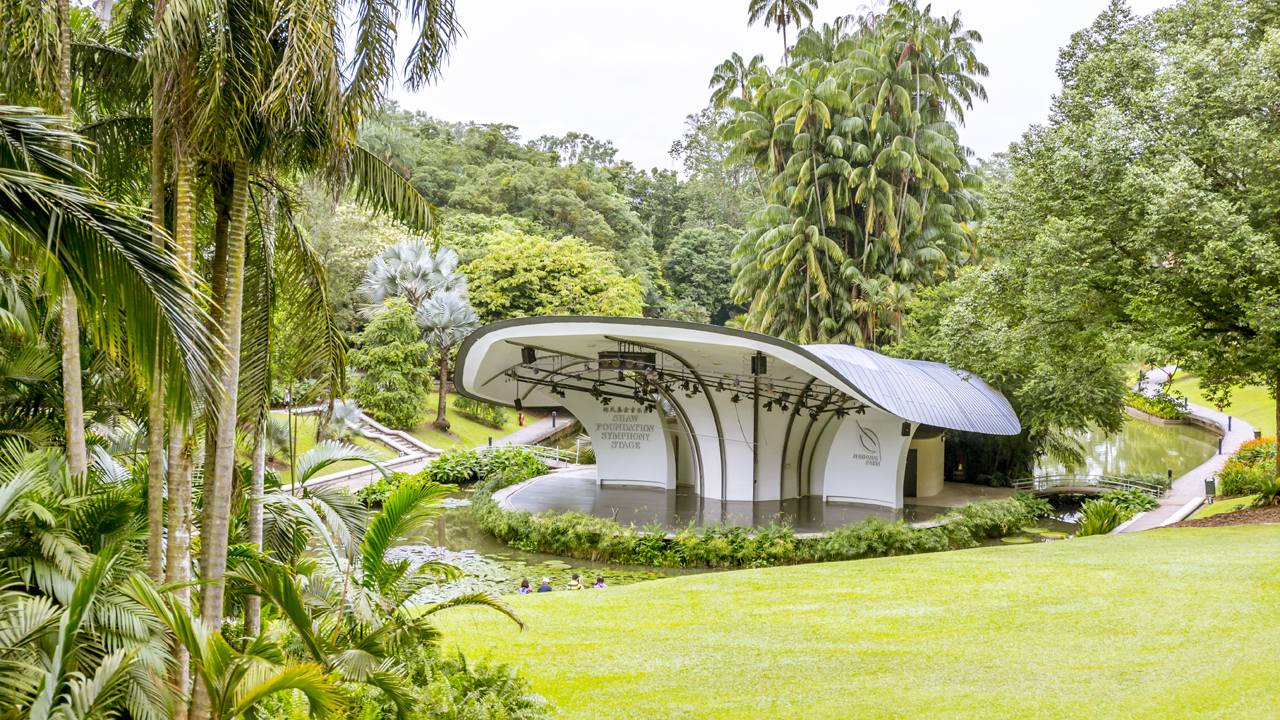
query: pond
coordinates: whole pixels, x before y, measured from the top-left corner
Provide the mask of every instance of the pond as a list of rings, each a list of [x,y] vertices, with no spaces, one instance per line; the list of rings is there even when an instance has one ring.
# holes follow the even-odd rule
[[[563,590],[575,572],[579,574],[588,588],[599,575],[612,587],[665,577],[718,571],[710,568],[654,568],[603,563],[542,553],[524,552],[508,546],[482,530],[464,505],[458,507],[470,497],[470,492],[451,493],[453,508],[413,531],[404,543],[390,551],[394,559],[409,559],[415,563],[427,560],[441,560],[460,566],[466,574],[462,579],[426,589],[415,598],[415,602],[436,602],[470,592],[491,592],[499,594],[514,594],[525,577],[535,586],[545,576],[557,592]]]
[[[1036,468],[1037,475],[1048,475],[1077,473],[1119,475],[1123,473],[1165,475],[1171,468],[1175,479],[1208,460],[1217,452],[1217,434],[1189,425],[1158,425],[1127,417],[1122,431],[1111,436],[1095,428],[1078,436],[1085,450],[1085,463],[1083,467],[1070,467],[1044,459]]]
[[[461,492],[452,494],[451,509],[418,529],[394,552],[396,557],[420,561],[438,559],[460,566],[466,574],[462,579],[430,588],[417,596],[419,601],[437,601],[474,591],[513,594],[525,577],[534,585],[545,576],[559,592],[577,572],[588,586],[601,574],[611,587],[664,577],[719,571],[711,568],[653,568],[610,564],[540,553],[531,553],[513,549],[480,529],[465,506],[471,494]],[[1069,469],[1060,464],[1044,462],[1036,470],[1044,475],[1077,472],[1114,475],[1122,473],[1163,474],[1172,467],[1175,478],[1204,462],[1216,452],[1217,435],[1192,426],[1162,426],[1127,417],[1123,430],[1111,436],[1095,429],[1080,436],[1086,455],[1085,467]],[[1057,507],[1054,515],[1005,539],[995,538],[982,545],[1002,545],[1015,538],[1024,538],[1026,542],[1056,541],[1055,533],[1066,535],[1075,533],[1078,505],[1069,502]],[[783,520],[803,531],[824,523],[801,508],[788,508],[767,520]],[[911,521],[929,518],[947,509],[917,506],[885,514],[886,519],[901,518]],[[641,523],[658,520],[641,514],[621,519]],[[842,517],[829,520],[854,521],[862,517]]]

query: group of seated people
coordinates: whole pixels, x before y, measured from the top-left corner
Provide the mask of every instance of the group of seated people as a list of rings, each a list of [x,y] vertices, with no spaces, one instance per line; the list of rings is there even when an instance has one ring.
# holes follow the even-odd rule
[[[517,592],[519,594],[529,594],[534,592],[550,592],[553,590],[549,578],[544,577],[535,591],[532,587],[529,579],[522,579],[521,584]],[[571,580],[567,585],[565,589],[570,590],[581,590],[586,588],[578,573],[574,573]],[[605,589],[608,587],[604,580],[603,576],[598,576],[592,589]]]

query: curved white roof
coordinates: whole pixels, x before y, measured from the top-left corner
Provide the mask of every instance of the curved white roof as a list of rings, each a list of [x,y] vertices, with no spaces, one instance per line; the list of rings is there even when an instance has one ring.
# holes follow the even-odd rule
[[[903,419],[936,427],[1000,435],[1020,433],[1021,425],[1006,398],[976,376],[938,363],[898,359],[849,345],[815,345],[801,346],[765,335],[725,327],[658,319],[578,316],[557,316],[510,319],[484,326],[467,338],[458,352],[455,383],[462,394],[488,402],[507,403],[508,399],[487,391],[487,379],[517,363],[520,344],[564,352],[592,353],[599,344],[618,340],[641,341],[691,358],[694,366],[724,365],[759,351]]]

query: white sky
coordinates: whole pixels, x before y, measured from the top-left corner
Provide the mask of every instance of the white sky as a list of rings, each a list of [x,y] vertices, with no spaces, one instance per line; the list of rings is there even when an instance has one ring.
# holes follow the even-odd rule
[[[576,131],[614,141],[620,156],[643,168],[674,168],[667,150],[682,135],[685,116],[704,108],[709,98],[708,83],[714,67],[736,51],[746,59],[760,52],[772,66],[781,58],[782,40],[773,28],[746,27],[748,0],[456,0],[465,32],[438,84],[413,94],[398,88],[394,95],[403,107],[451,121],[501,122],[518,126],[524,140]],[[990,100],[968,111],[960,139],[982,158],[1004,149],[1031,125],[1046,120],[1052,94],[1060,87],[1054,70],[1058,52],[1073,32],[1090,24],[1108,0],[1078,0],[1063,2],[1000,0],[936,0],[933,14],[961,11],[965,26],[984,35],[979,57],[991,70],[984,83]],[[820,0],[815,24],[858,10],[862,2]],[[1129,0],[1135,15],[1172,4],[1170,0]]]

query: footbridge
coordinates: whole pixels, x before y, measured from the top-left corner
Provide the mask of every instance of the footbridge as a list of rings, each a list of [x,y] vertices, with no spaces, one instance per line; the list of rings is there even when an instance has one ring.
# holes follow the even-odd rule
[[[1167,491],[1161,484],[1128,478],[1100,475],[1076,474],[1063,474],[1020,479],[1012,481],[1011,486],[1015,491],[1029,492],[1037,496],[1076,494],[1094,494],[1112,490],[1138,490],[1159,499]]]

